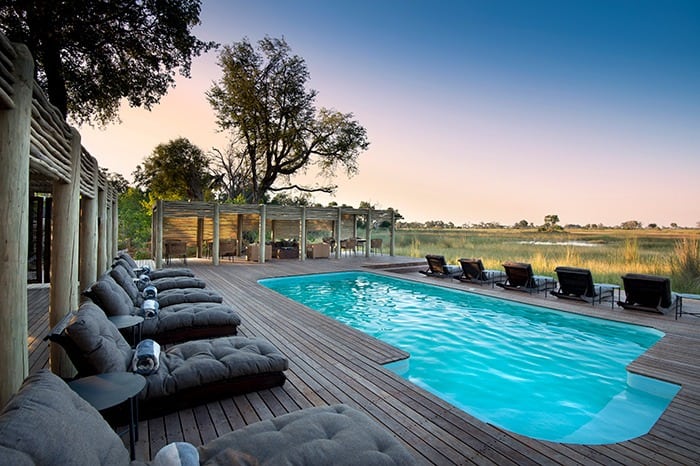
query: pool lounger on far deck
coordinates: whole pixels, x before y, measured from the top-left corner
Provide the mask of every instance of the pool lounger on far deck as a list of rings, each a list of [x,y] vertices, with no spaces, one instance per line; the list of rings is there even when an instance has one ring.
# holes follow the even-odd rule
[[[439,255],[427,254],[426,258],[428,265],[428,269],[424,271],[420,271],[423,275],[441,278],[455,278],[462,274],[462,270],[460,266],[447,264],[444,256]]]
[[[559,284],[558,290],[551,290],[550,293],[558,298],[582,301],[593,304],[600,303],[604,300],[610,299],[612,306],[614,303],[614,297],[616,286],[603,284],[594,283],[590,269],[562,266],[555,268]]]
[[[507,279],[503,282],[497,282],[496,285],[505,289],[512,290],[525,291],[531,293],[543,291],[547,291],[556,287],[557,283],[552,277],[534,275],[531,264],[527,263],[513,262],[505,262],[503,265]]]

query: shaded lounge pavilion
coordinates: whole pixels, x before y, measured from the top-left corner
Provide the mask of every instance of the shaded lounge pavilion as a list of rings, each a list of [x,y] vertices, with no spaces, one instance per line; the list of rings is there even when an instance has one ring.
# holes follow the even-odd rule
[[[259,238],[270,238],[270,243],[278,239],[292,238],[299,243],[299,259],[305,260],[308,234],[322,232],[339,244],[343,238],[358,238],[357,222],[360,216],[369,227],[375,223],[388,223],[390,239],[388,247],[389,255],[394,256],[394,240],[396,213],[393,209],[383,210],[368,208],[334,207],[304,207],[261,204],[226,204],[202,202],[165,201],[159,200],[153,210],[152,223],[153,254],[157,267],[161,267],[169,245],[173,242],[185,243],[196,248],[196,257],[210,256],[214,265],[219,263],[222,242],[232,242],[237,248],[230,254],[240,255],[249,242],[248,238],[254,237],[260,249],[259,260],[265,262],[265,249],[269,247],[268,241],[260,241]],[[365,246],[362,251],[368,258],[374,229],[366,228],[364,237],[358,239]],[[342,248],[336,247],[333,251],[336,258],[340,257]]]

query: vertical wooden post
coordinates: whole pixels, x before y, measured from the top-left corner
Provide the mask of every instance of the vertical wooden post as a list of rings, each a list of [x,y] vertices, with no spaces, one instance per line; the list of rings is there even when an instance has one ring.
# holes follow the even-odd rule
[[[259,238],[260,252],[259,263],[265,263],[266,247],[266,205],[262,203],[260,210],[260,215]]]
[[[106,207],[104,221],[105,237],[105,241],[104,260],[105,258],[104,268],[101,273],[106,271],[110,268],[112,261],[112,240],[113,242],[112,233],[112,192],[109,183],[108,181],[105,190],[105,195]]]
[[[81,138],[76,129],[72,128],[71,147],[71,178],[67,184],[60,181],[54,183],[53,188],[54,205],[52,214],[53,238],[51,253],[51,280],[49,310],[49,323],[52,328],[70,311],[77,308],[79,303],[78,280],[78,246],[80,190],[80,176]],[[50,354],[51,371],[65,378],[74,375],[75,371],[64,351],[57,345],[52,344]]]
[[[244,218],[242,214],[236,214],[236,234],[237,240],[236,253],[238,257],[242,254],[243,234],[243,224],[242,222]]]
[[[98,276],[107,271],[108,266],[107,261],[107,226],[106,215],[107,217],[107,198],[108,194],[103,186],[103,188],[98,188],[98,245],[97,268],[97,274]]]
[[[118,205],[118,193],[114,186],[113,187],[110,182],[110,189],[112,196],[112,208],[111,237],[112,241],[111,248],[111,253],[109,259],[108,267],[110,267],[112,263],[114,258],[116,258],[118,251],[118,235],[119,227],[118,212],[119,214]]]
[[[338,206],[338,213],[337,220],[335,228],[336,246],[335,254],[336,260],[340,258],[341,247],[340,246],[341,242],[342,224],[342,209]]]
[[[395,245],[395,213],[393,209],[390,209],[391,220],[390,223],[390,256],[394,257]]]
[[[80,286],[81,291],[87,288],[97,279],[98,247],[98,205],[97,192],[95,192],[93,197],[83,196],[81,202],[81,219],[80,224],[81,228],[80,237],[80,266],[79,270]],[[97,179],[99,170],[96,164],[93,176]]]
[[[370,257],[371,241],[371,225],[372,220],[371,215],[372,209],[368,207],[367,211],[366,222],[365,249],[364,247],[365,257]]]
[[[4,406],[28,374],[27,283],[27,256],[29,188],[29,163],[33,73],[33,60],[26,46],[18,44],[15,48],[17,54],[14,60],[15,81],[12,92],[14,108],[0,111],[0,165],[4,173],[0,177],[0,219],[0,290],[0,385],[0,406]]]
[[[299,256],[300,260],[306,260],[306,248],[307,240],[306,235],[307,237],[306,212],[306,206],[301,206],[301,212],[300,239],[299,243],[301,248]]]
[[[156,268],[162,268],[163,264],[163,200],[158,200],[156,204],[156,228],[155,247],[154,251],[155,255],[155,262]]]
[[[220,206],[218,202],[214,203],[213,224],[213,228],[212,251],[211,250],[212,257],[212,261],[213,265],[218,266],[219,264],[220,238]]]

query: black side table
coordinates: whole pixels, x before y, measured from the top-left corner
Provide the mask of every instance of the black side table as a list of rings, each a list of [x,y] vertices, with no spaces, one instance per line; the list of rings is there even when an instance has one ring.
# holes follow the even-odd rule
[[[128,372],[116,372],[95,375],[77,379],[68,383],[70,388],[99,411],[104,410],[128,401],[129,405],[129,430],[130,456],[131,460],[135,460],[135,442],[138,438],[138,404],[137,395],[142,391],[146,384],[145,378],[141,375]]]
[[[119,329],[131,329],[131,342],[132,346],[136,346],[141,340],[141,331],[144,318],[140,316],[130,315],[116,315],[114,316],[108,316],[109,320]]]

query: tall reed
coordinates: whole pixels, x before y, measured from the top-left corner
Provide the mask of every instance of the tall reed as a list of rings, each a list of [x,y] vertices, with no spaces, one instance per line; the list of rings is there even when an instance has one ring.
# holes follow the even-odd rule
[[[694,289],[700,287],[700,241],[697,239],[684,238],[675,242],[674,251],[674,255],[671,260],[671,269],[674,289]]]

